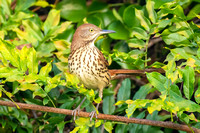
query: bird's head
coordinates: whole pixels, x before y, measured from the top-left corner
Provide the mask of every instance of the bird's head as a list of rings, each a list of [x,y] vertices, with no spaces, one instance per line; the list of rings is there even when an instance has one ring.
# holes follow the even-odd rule
[[[100,28],[92,24],[84,24],[80,26],[79,26],[75,32],[73,38],[71,48],[72,51],[81,47],[82,46],[91,45],[89,44],[94,44],[94,42],[97,38],[98,37],[103,34],[114,33],[115,33],[115,31],[109,30],[103,30]]]

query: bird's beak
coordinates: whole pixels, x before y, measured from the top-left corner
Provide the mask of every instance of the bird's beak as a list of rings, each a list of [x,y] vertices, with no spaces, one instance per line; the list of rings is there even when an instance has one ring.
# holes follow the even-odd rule
[[[104,34],[115,33],[115,31],[111,30],[102,30],[101,29],[100,34]]]

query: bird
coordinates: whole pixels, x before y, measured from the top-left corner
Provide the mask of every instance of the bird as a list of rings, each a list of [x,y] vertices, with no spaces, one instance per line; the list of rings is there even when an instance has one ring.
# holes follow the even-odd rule
[[[111,78],[108,68],[109,65],[107,60],[105,58],[100,50],[94,45],[95,41],[100,35],[104,34],[115,33],[115,31],[111,30],[103,30],[95,25],[91,24],[87,23],[89,24],[83,24],[77,28],[73,36],[72,42],[71,45],[71,52],[68,58],[68,62],[69,72],[72,74],[76,75],[80,81],[84,86],[85,87],[89,89],[98,89],[99,93],[99,96],[102,100],[103,94],[103,89],[107,86],[109,85]],[[97,103],[96,109],[90,113],[90,120],[92,120],[94,116],[97,118],[99,105],[101,103]],[[81,104],[86,100],[86,96],[77,108],[72,111],[72,115],[74,115],[74,121],[77,113],[79,114]]]

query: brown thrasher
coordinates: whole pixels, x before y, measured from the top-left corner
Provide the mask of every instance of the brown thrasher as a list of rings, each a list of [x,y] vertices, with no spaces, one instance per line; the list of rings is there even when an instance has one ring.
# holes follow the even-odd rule
[[[106,59],[104,57],[102,53],[94,44],[94,43],[98,36],[102,35],[103,34],[113,33],[116,31],[107,30],[103,30],[96,26],[92,24],[84,24],[77,28],[77,29],[74,34],[73,39],[71,45],[71,52],[69,57],[68,60],[69,69],[70,73],[74,74],[78,77],[80,81],[86,88],[91,89],[99,89],[99,96],[102,100],[103,93],[103,89],[109,84],[111,77],[107,67],[108,67],[108,63]],[[81,104],[85,101],[86,97],[85,97],[77,108],[73,111],[72,115],[74,115],[74,119],[75,119],[77,111],[79,114]],[[91,121],[94,115],[96,116],[97,119],[97,114],[96,110],[98,110],[99,104],[100,103],[98,103],[95,110],[90,113]]]

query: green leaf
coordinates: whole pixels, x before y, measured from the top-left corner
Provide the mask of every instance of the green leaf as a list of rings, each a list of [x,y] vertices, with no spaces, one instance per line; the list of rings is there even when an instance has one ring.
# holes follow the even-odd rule
[[[111,122],[105,122],[104,125],[105,130],[110,133],[112,133],[113,127]]]
[[[28,60],[27,59],[27,55],[29,54],[29,50],[26,46],[22,48],[20,52],[20,67],[23,72],[26,72],[27,70],[27,64]]]
[[[54,5],[49,4],[47,1],[39,0],[33,4],[35,5],[33,6],[39,6],[44,8],[50,6],[54,7],[52,6]]]
[[[8,15],[9,17],[11,14],[11,0],[0,0],[0,7],[2,7],[4,14]]]
[[[116,10],[116,9],[113,8],[112,12],[113,10],[113,14],[117,20],[119,20],[122,24],[123,22],[122,17],[120,15]]]
[[[123,81],[122,80],[122,84],[118,92],[117,97],[117,101],[126,100],[130,98],[131,83],[130,79],[128,78],[126,79]]]
[[[131,28],[136,27],[137,27],[141,24],[140,23],[136,17],[135,12],[135,5],[131,5],[127,7],[124,11],[123,16],[123,20],[126,25]]]
[[[33,99],[35,96],[39,96],[43,98],[47,96],[47,92],[46,94],[42,88],[40,88],[36,89],[33,93]]]
[[[199,105],[200,101],[200,78],[198,81],[198,87],[196,91],[194,96],[195,100]]]
[[[112,95],[108,96],[105,96],[103,99],[103,113],[106,114],[112,114],[115,110],[115,105],[114,107],[115,101],[114,96]]]
[[[152,23],[156,23],[157,14],[156,13],[154,10],[154,4],[156,3],[151,0],[147,0],[146,6],[147,12],[148,10],[149,17],[152,22]]]
[[[25,20],[23,21],[22,22],[23,26],[24,25],[26,32],[30,33],[32,33],[28,35],[31,36],[39,41],[42,41],[43,37],[44,37],[39,27],[37,26],[39,25],[35,25],[37,24],[29,20]]]
[[[135,9],[135,12],[136,16],[140,21],[141,26],[144,27],[148,32],[150,29],[150,25],[151,25],[149,20],[145,17],[143,12],[144,11],[140,10]]]
[[[147,84],[140,87],[140,88],[135,94],[133,98],[133,100],[140,99],[145,99],[148,93],[151,91],[152,87],[150,84]]]
[[[17,0],[16,7],[15,6],[15,11],[18,12],[24,10],[26,10],[34,4],[36,0]]]
[[[130,130],[128,130],[128,125],[126,124],[117,124],[117,126],[115,128],[115,133],[126,133]]]
[[[0,52],[4,59],[3,63],[4,63],[5,66],[7,64],[7,60],[9,60],[12,65],[16,67],[19,67],[19,57],[18,53],[19,54],[17,50],[13,45],[0,40]]]
[[[194,69],[192,67],[186,66],[185,69],[183,69],[181,70],[183,75],[183,91],[187,99],[191,99],[192,96],[194,92],[194,84],[195,80],[194,73]]]
[[[133,30],[131,34],[131,37],[135,36],[136,37],[139,39],[142,39],[147,40],[148,39],[148,35],[147,35],[146,31],[141,28],[137,27],[133,28]]]
[[[172,2],[174,0],[151,0],[154,1],[155,5],[155,9],[156,9],[160,8],[163,4]]]
[[[191,44],[190,43],[185,36],[181,36],[183,35],[176,33],[172,33],[166,36],[162,36],[162,39],[166,42],[164,43],[170,44],[174,44],[181,43],[184,42],[182,43],[189,45],[187,44]]]
[[[176,5],[176,7],[172,7],[174,6],[171,7],[173,8],[167,7],[169,5],[166,5],[162,7],[164,9],[162,10],[165,15],[165,13],[169,14],[170,13],[178,16],[183,19],[186,19],[186,15],[185,17],[183,9],[180,5]]]
[[[123,24],[119,21],[115,21],[111,23],[108,28],[109,30],[113,30],[117,32],[115,33],[109,34],[110,37],[114,39],[125,40],[127,40],[129,37],[129,33],[128,29],[125,28]]]
[[[95,13],[99,12],[102,13],[108,10],[108,4],[105,3],[100,1],[92,1],[92,2],[88,8],[88,12],[91,13]]]
[[[47,18],[44,23],[43,28],[44,26],[44,33],[46,34],[50,31],[48,30],[52,30],[50,29],[58,25],[60,21],[60,11],[53,9],[49,12],[49,13]]]
[[[168,79],[159,73],[157,72],[153,72],[151,73],[146,73],[147,77],[147,78],[152,85],[162,93],[166,91],[166,87],[164,85],[166,82],[167,80]]]
[[[29,55],[28,53],[27,59],[28,63],[27,61],[27,66],[29,70],[29,73],[32,73],[37,74],[38,72],[38,62],[35,49],[34,48],[30,48],[29,51]]]
[[[129,47],[133,48],[137,48],[141,49],[145,47],[145,42],[142,40],[135,38],[131,39],[130,38],[127,42]]]
[[[33,84],[25,82],[23,83],[17,88],[22,91],[30,90],[34,92],[35,91],[39,89],[41,89],[41,87],[37,84]]]
[[[80,21],[85,17],[86,17],[87,10],[85,9],[87,9],[86,6],[86,1],[84,0],[64,0],[60,2],[57,5],[57,9],[61,10],[61,17],[71,21],[76,22]]]
[[[59,132],[59,133],[63,133],[65,126],[66,122],[63,121],[57,124],[57,125]]]
[[[171,20],[169,19],[167,20],[161,20],[158,25],[158,28],[161,29],[165,28],[165,27],[171,23]]]
[[[199,11],[200,7],[200,4],[198,4],[194,5],[194,6],[189,12],[187,15],[187,19],[189,20],[195,18],[193,17],[197,17],[195,16],[200,13],[200,9]]]
[[[39,75],[42,76],[48,77],[49,75],[50,70],[51,72],[52,67],[51,63],[47,63],[46,66],[42,67],[40,70],[40,71]]]

